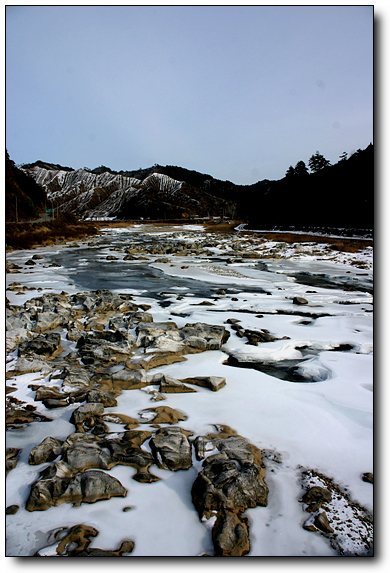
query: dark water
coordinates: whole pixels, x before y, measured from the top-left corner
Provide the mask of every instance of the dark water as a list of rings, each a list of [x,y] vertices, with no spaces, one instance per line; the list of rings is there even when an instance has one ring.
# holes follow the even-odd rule
[[[149,296],[161,300],[165,298],[162,293],[172,291],[177,295],[182,288],[184,293],[189,292],[196,296],[207,298],[214,296],[218,290],[222,288],[231,294],[244,291],[250,293],[266,293],[262,287],[249,285],[237,286],[234,280],[230,283],[206,282],[185,277],[169,276],[162,271],[151,267],[147,261],[120,261],[126,248],[135,244],[145,247],[152,247],[162,243],[177,242],[174,238],[158,234],[135,233],[108,233],[100,238],[98,243],[77,248],[65,248],[60,252],[48,256],[52,262],[59,264],[63,267],[58,273],[65,272],[72,282],[82,290],[95,290],[99,289],[120,290],[132,289],[136,291],[146,291]],[[328,274],[315,272],[314,268],[309,273],[307,263],[302,270],[302,263],[295,261],[273,262],[274,272],[282,268],[284,274],[293,278],[297,282],[312,287],[359,291],[373,293],[372,277],[356,274],[332,276]],[[226,261],[218,255],[210,258],[215,263]],[[105,260],[108,253],[118,256],[118,260]],[[259,271],[267,271],[267,264],[260,262]]]
[[[137,291],[147,291],[148,295],[156,299],[165,299],[163,293],[172,292],[176,294],[189,292],[198,297],[208,298],[213,296],[222,288],[228,292],[233,293],[241,292],[262,293],[267,292],[260,287],[251,285],[237,286],[234,282],[224,284],[208,282],[182,277],[169,276],[162,271],[150,266],[146,260],[141,262],[116,260],[105,260],[106,253],[102,254],[100,248],[86,248],[68,249],[50,256],[52,262],[60,264],[72,282],[82,290],[95,290],[99,289],[118,290],[133,289]],[[87,265],[80,265],[82,259],[86,259]],[[177,287],[182,287],[178,291]]]

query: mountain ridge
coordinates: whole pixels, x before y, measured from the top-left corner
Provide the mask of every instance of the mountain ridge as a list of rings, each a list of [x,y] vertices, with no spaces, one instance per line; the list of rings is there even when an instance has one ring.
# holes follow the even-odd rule
[[[47,200],[61,211],[72,213],[81,218],[156,219],[189,219],[198,217],[219,216],[238,219],[247,222],[250,228],[279,228],[295,225],[303,228],[318,226],[353,228],[373,228],[374,202],[374,160],[373,145],[371,144],[364,150],[360,150],[332,165],[327,165],[316,172],[287,176],[277,181],[265,179],[249,185],[240,185],[216,179],[210,175],[171,165],[163,166],[156,164],[148,168],[129,171],[115,171],[103,165],[92,169],[86,168],[76,169],[39,160],[21,167],[21,171],[35,180],[47,192]]]

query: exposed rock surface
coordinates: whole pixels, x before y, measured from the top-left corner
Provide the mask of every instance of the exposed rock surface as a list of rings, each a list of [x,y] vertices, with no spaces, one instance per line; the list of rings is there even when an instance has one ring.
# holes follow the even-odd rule
[[[159,429],[150,440],[150,444],[154,457],[158,462],[160,467],[174,471],[190,468],[192,464],[191,447],[185,434],[180,427],[172,426],[165,428]]]
[[[93,503],[102,499],[109,499],[114,496],[126,497],[126,490],[118,480],[102,471],[96,470],[88,470],[83,473],[75,473],[75,469],[64,462],[57,462],[41,473],[41,478],[32,485],[31,492],[26,504],[26,509],[31,512],[34,511],[43,511],[53,506],[57,506],[65,502],[70,502],[77,506],[83,503]]]
[[[69,528],[62,528],[49,535],[49,542],[53,541],[53,537],[55,541],[52,545],[38,550],[36,556],[65,556],[84,557],[121,556],[125,553],[128,554],[132,552],[134,548],[134,541],[123,541],[119,549],[113,550],[104,550],[97,548],[93,548],[89,547],[93,537],[97,536],[99,532],[96,528],[83,524],[79,524]]]
[[[216,517],[212,533],[215,552],[216,556],[241,556],[246,554],[250,549],[248,527],[242,515],[248,507],[267,506],[268,488],[264,481],[265,471],[262,462],[261,451],[236,434],[231,428],[223,425],[218,433],[202,437],[197,437],[194,443],[197,459],[203,460],[203,470],[199,473],[192,486],[192,499],[201,519],[206,520]]]

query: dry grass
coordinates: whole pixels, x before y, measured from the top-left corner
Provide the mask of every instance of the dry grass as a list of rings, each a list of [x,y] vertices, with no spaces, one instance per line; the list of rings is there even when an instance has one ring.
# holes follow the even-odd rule
[[[61,242],[71,241],[84,239],[89,236],[97,234],[98,230],[94,224],[85,222],[78,222],[74,217],[67,215],[61,215],[54,222],[36,223],[6,224],[5,229],[6,250],[9,251],[21,249],[30,249],[42,246],[47,246]]]

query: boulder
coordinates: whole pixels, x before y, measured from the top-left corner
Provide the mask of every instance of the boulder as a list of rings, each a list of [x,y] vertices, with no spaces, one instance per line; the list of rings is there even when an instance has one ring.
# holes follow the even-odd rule
[[[244,556],[250,551],[249,531],[246,521],[242,519],[234,512],[223,510],[218,515],[212,531],[212,538],[216,556]]]
[[[302,497],[300,501],[308,506],[305,509],[305,511],[310,512],[314,512],[318,510],[323,504],[331,501],[332,497],[331,492],[327,489],[318,486],[314,486],[309,489]]]
[[[18,460],[17,456],[20,451],[20,449],[14,448],[6,448],[6,476],[7,476],[9,472],[17,466],[19,460]]]
[[[75,424],[77,432],[83,432],[88,430],[94,427],[98,424],[103,425],[103,434],[105,429],[103,422],[100,421],[100,416],[102,416],[104,412],[104,408],[103,404],[99,402],[95,403],[90,402],[81,406],[77,409],[73,411],[70,421],[71,423]]]
[[[304,305],[308,304],[308,302],[305,298],[296,296],[296,297],[293,298],[293,304],[300,305]]]
[[[33,331],[39,333],[48,330],[52,330],[60,326],[66,325],[66,319],[59,314],[52,312],[47,311],[45,312],[37,312],[37,319]]]
[[[126,489],[122,485],[117,479],[106,473],[98,470],[88,470],[82,473],[73,474],[72,468],[67,468],[68,470],[64,476],[62,469],[50,477],[42,477],[32,485],[30,494],[26,504],[26,511],[43,511],[53,506],[57,506],[65,502],[70,502],[77,506],[83,503],[93,503],[100,500],[118,496],[125,497],[127,493]]]
[[[184,393],[197,392],[182,382],[166,374],[162,374],[160,382],[160,391],[163,393]]]
[[[154,408],[150,408],[143,410],[140,414],[141,418],[150,420],[154,424],[176,424],[180,421],[184,421],[188,418],[185,414],[168,406],[161,406]]]
[[[42,441],[39,445],[34,447],[30,452],[28,462],[32,465],[36,465],[50,461],[52,461],[59,456],[62,452],[62,444],[63,442],[54,438],[49,436]]]
[[[97,436],[90,434],[76,432],[68,437],[63,444],[63,448],[62,459],[67,463],[78,471],[82,471],[88,468],[110,469],[114,464],[109,453],[104,446],[104,442]]]
[[[87,403],[101,403],[105,407],[113,407],[117,405],[117,401],[113,393],[107,390],[102,390],[92,389],[87,394]]]
[[[34,357],[35,355],[44,356],[47,358],[52,356],[59,349],[61,342],[61,337],[59,333],[51,333],[49,334],[36,336],[33,340],[23,342],[19,345],[18,352],[19,357],[27,356],[28,357]]]
[[[191,451],[191,447],[185,434],[180,427],[173,426],[159,429],[150,440],[150,446],[154,457],[157,461],[160,467],[174,471],[190,468],[192,464]]]
[[[196,377],[191,377],[179,380],[185,384],[193,384],[198,386],[207,388],[213,391],[219,391],[222,387],[226,385],[226,378],[218,376],[194,376]]]
[[[205,436],[198,436],[194,443],[197,460],[204,459],[202,471],[198,475],[193,484],[191,492],[193,503],[202,521],[217,517],[213,527],[212,536],[216,556],[243,556],[250,550],[248,525],[242,515],[247,508],[267,505],[268,487],[264,481],[265,469],[262,463],[261,451],[249,443],[228,426],[220,426],[218,433]]]

